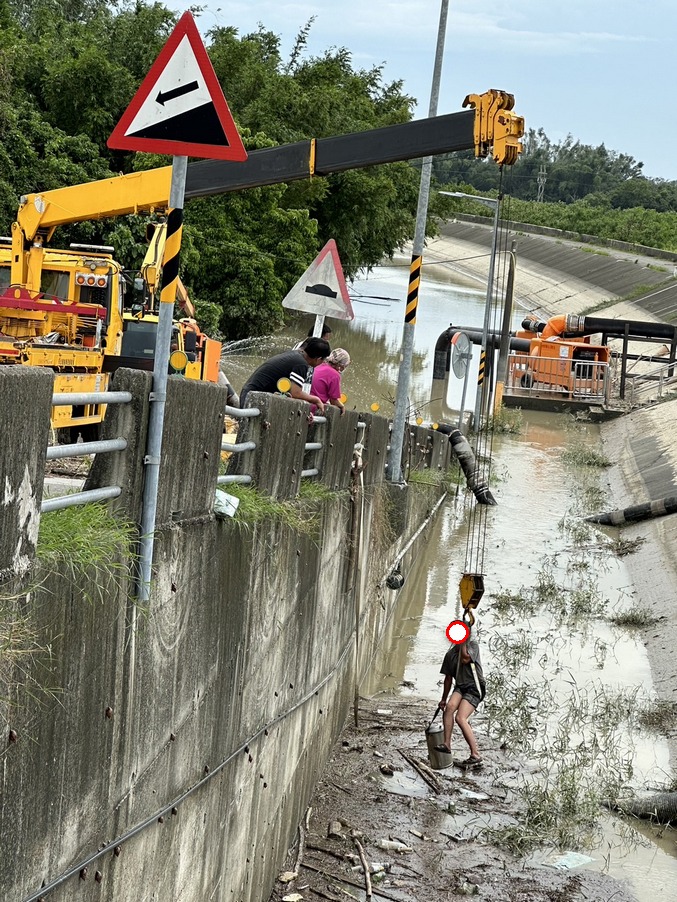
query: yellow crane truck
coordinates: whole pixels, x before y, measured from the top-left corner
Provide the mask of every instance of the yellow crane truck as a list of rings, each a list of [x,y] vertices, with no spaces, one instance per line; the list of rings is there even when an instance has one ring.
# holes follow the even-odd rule
[[[55,371],[54,391],[60,393],[106,391],[111,373],[119,366],[152,369],[158,318],[154,303],[159,286],[166,225],[161,222],[156,226],[141,270],[143,297],[129,299],[129,282],[115,258],[113,247],[75,244],[64,250],[48,245],[58,225],[133,213],[166,211],[169,192],[169,170],[163,168],[22,197],[11,237],[0,238],[0,365],[47,366]],[[217,382],[221,345],[200,332],[194,319],[186,318],[175,323],[173,343],[185,353],[187,362],[182,372],[186,377]],[[103,418],[104,405],[53,407],[52,426],[57,429],[67,427],[88,433]]]

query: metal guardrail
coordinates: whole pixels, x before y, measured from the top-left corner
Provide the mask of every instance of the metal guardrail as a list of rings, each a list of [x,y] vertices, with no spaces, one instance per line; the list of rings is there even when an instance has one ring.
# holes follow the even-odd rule
[[[549,395],[564,396],[574,400],[594,400],[600,402],[607,400],[610,386],[609,365],[594,360],[535,356],[524,354],[511,354],[508,359],[508,372],[506,388],[516,395]]]
[[[115,439],[76,443],[64,445],[52,445],[47,447],[46,460],[85,457],[92,454],[117,452],[127,449],[127,440],[120,437]],[[119,486],[106,486],[95,489],[44,499],[41,504],[41,513],[107,500],[118,497],[122,491]],[[123,404],[132,402],[131,392],[116,392],[60,393],[52,395],[52,407],[63,406],[97,404]]]
[[[662,398],[665,390],[670,386],[674,386],[677,382],[677,364],[673,361],[664,364],[655,369],[645,373],[626,376],[626,396],[631,405],[642,401],[657,400]]]
[[[41,507],[41,513],[47,512],[74,506],[78,506],[116,498],[121,494],[121,488],[118,486],[109,486],[63,496],[59,496],[43,500]]]
[[[221,447],[222,451],[229,454],[237,454],[256,450],[257,446],[256,442],[251,441],[240,443],[230,443],[223,441]],[[226,415],[234,419],[252,418],[260,415],[260,410],[256,408],[236,408],[227,405],[224,411]],[[217,485],[251,484],[253,476],[246,474],[240,475],[222,475],[217,477]],[[305,442],[304,448],[305,452],[322,450],[324,443],[320,441]],[[311,478],[319,475],[319,468],[312,467],[301,471],[301,478]],[[313,425],[325,425],[328,417],[321,415],[313,417]],[[366,427],[366,422],[358,420],[357,431],[363,433]],[[354,444],[354,448],[359,449],[363,444],[359,441]]]
[[[52,460],[87,456],[91,454],[113,452],[127,449],[127,441],[123,438],[114,439],[61,445],[48,446],[47,451],[46,460]]]

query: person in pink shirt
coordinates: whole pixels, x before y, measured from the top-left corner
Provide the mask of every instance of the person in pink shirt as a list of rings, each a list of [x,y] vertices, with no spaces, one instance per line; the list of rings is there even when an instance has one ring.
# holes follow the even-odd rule
[[[342,416],[346,409],[341,399],[341,375],[350,363],[350,357],[346,349],[338,348],[332,351],[327,359],[314,369],[311,388],[311,393],[320,398],[324,403],[328,403],[339,408]]]

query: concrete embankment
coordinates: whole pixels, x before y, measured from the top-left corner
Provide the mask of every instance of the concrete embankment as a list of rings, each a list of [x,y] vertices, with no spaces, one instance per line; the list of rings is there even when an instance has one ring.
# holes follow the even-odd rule
[[[628,525],[612,532],[638,544],[637,550],[626,557],[626,566],[631,574],[636,604],[644,614],[647,622],[642,630],[652,670],[653,683],[661,701],[677,704],[677,659],[674,654],[677,643],[677,515],[667,516]],[[673,438],[677,430],[677,399],[634,411],[602,427],[603,448],[614,464],[608,471],[610,506],[622,508],[677,495],[677,450]],[[677,736],[668,736],[671,761],[677,761]]]
[[[509,252],[514,241],[517,258],[514,295],[516,304],[525,311],[548,315],[564,313],[579,314],[603,307],[608,316],[672,322],[677,315],[677,285],[674,279],[674,260],[641,254],[641,249],[595,246],[587,242],[527,233],[502,223],[499,247],[500,255]],[[447,270],[466,279],[468,283],[486,288],[492,237],[491,225],[459,220],[442,223],[439,237],[429,242],[424,254],[424,273],[428,267],[441,271]],[[620,298],[644,295],[631,305]],[[503,282],[503,264],[499,262],[497,278]]]
[[[135,562],[119,536],[104,553],[91,543],[87,564],[69,552],[70,538],[87,545],[87,533],[64,538],[64,549],[34,559],[51,395],[51,373],[34,371],[28,381],[0,367],[0,456],[3,488],[0,623],[7,642],[0,672],[0,796],[0,885],[6,902],[91,899],[125,902],[160,899],[253,901],[266,898],[398,596],[384,582],[395,560],[403,554],[406,565],[427,532],[412,541],[444,495],[439,483],[394,490],[383,481],[389,431],[385,418],[329,409],[327,424],[309,425],[306,404],[263,394],[251,398],[262,413],[241,431],[259,444],[250,471],[265,497],[288,504],[262,519],[215,519],[213,505],[219,463],[225,389],[169,379],[152,597],[146,610],[136,604],[132,582]],[[114,482],[123,491],[111,505],[121,519],[138,523],[149,385],[148,374],[119,370],[114,388],[132,391],[133,405],[108,409],[106,436],[125,435],[129,448],[95,462],[87,487]],[[447,437],[416,427],[409,459],[438,473],[450,463]],[[321,491],[295,499],[311,453]],[[354,444],[363,442],[365,470],[351,473]],[[304,451],[308,442],[320,442],[323,450]],[[231,469],[247,467],[244,456]]]

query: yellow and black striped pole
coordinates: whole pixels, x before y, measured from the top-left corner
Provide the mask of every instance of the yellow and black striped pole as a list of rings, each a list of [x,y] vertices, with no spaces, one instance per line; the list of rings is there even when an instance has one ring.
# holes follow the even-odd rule
[[[485,375],[487,355],[487,351],[485,347],[483,347],[480,354],[477,382],[477,390],[481,393],[485,379]]]
[[[148,602],[150,598],[154,535],[157,507],[160,462],[173,324],[173,316],[179,273],[179,260],[182,232],[183,210],[187,165],[187,157],[174,156],[173,161],[166,237],[163,261],[163,285],[160,297],[159,320],[156,335],[154,356],[153,387],[151,395],[146,455],[144,459],[145,474],[141,528],[138,596],[141,602]]]
[[[162,303],[174,305],[176,297],[179,275],[179,262],[182,234],[183,208],[174,208],[168,211],[166,237],[163,261],[163,279],[160,299]]]
[[[422,258],[422,254],[414,254],[411,259],[409,281],[407,299],[405,313],[405,323],[415,324],[416,320],[420,282],[421,278]]]

